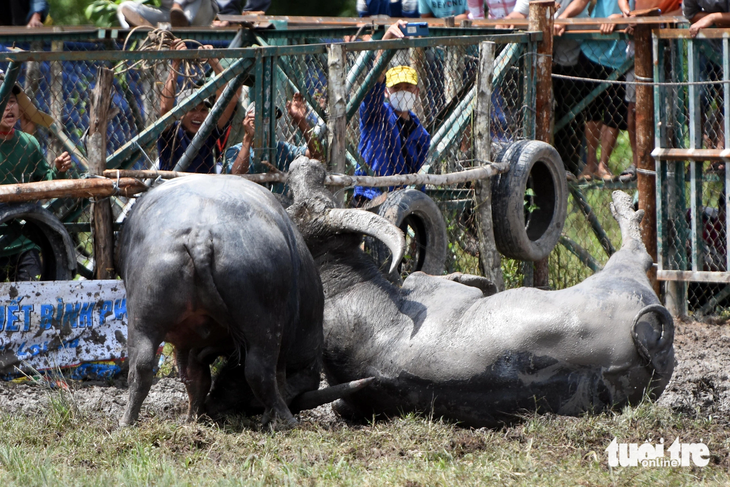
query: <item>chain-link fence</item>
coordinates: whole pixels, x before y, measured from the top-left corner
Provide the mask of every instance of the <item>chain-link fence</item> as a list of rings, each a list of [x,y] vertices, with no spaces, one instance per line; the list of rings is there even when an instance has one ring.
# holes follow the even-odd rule
[[[110,68],[114,74],[107,134],[107,163],[109,168],[176,170],[211,173],[285,171],[299,153],[327,159],[330,70],[325,42],[345,45],[346,173],[375,175],[416,172],[449,173],[477,166],[472,133],[480,42],[488,37],[473,35],[455,39],[414,39],[408,49],[379,49],[369,43],[342,44],[342,36],[300,36],[248,39],[271,49],[201,50],[204,44],[219,48],[228,42],[186,40],[184,47],[169,32],[155,31],[126,41],[125,52],[121,42],[58,42],[24,46],[40,53],[28,62],[0,63],[9,76],[16,69],[17,81],[33,105],[18,110],[17,131],[35,135],[39,148],[16,140],[3,163],[3,184],[54,178],[88,176],[86,137],[91,111],[91,94],[99,67]],[[494,141],[505,142],[525,136],[525,113],[528,108],[526,67],[530,62],[525,35],[491,36],[499,41],[495,62],[491,125]],[[449,270],[479,272],[470,184],[455,189],[427,188],[447,213],[450,242]],[[417,141],[413,144],[386,136],[378,123],[388,122],[390,104],[384,103],[392,89],[379,79],[397,65],[413,75],[414,103],[405,110],[414,114],[405,130]],[[93,268],[88,202],[61,198],[52,203],[53,210],[66,222],[72,222],[82,274]],[[121,222],[129,201],[113,197],[114,216]],[[64,172],[60,155],[69,151],[72,169]],[[351,205],[359,190],[348,187],[345,203]],[[273,184],[272,191],[284,192],[283,184]],[[404,153],[403,147],[415,147],[411,154]],[[64,50],[54,57],[50,51]]]
[[[109,168],[170,169],[204,172],[284,172],[298,153],[327,159],[338,139],[332,132],[332,61],[327,44],[343,46],[344,162],[340,169],[349,174],[375,175],[416,172],[444,174],[479,166],[473,135],[480,41],[498,40],[493,73],[494,87],[491,99],[490,133],[495,146],[534,136],[531,86],[534,58],[528,38],[516,34],[467,36],[408,40],[405,48],[393,49],[392,41],[342,42],[353,31],[295,34],[270,36],[251,32],[243,43],[258,43],[263,49],[223,49],[230,40],[187,41],[185,51],[170,52],[176,41],[165,34],[147,40],[139,33],[122,51],[122,42],[58,42],[22,46],[47,53],[62,50],[55,58],[34,57],[34,62],[0,63],[7,73],[19,65],[18,82],[30,100],[53,120],[41,115],[18,120],[16,127],[36,136],[41,162],[29,165],[25,146],[13,145],[15,156],[3,154],[3,184],[39,178],[35,167],[45,165],[47,178],[62,152],[70,151],[73,164],[69,177],[87,176],[84,134],[89,125],[90,96],[99,66],[114,70],[112,110],[107,131],[107,151]],[[559,244],[550,256],[550,287],[557,289],[576,284],[601,268],[620,243],[620,235],[609,209],[611,189],[635,190],[634,151],[632,141],[631,85],[611,83],[624,80],[633,66],[627,35],[617,33],[602,39],[569,33],[557,42],[554,58],[555,145],[572,177],[567,221]],[[724,164],[718,158],[704,164],[698,191],[692,188],[691,168],[687,162],[667,162],[659,211],[663,269],[692,270],[693,257],[704,263],[696,271],[726,271]],[[725,124],[721,83],[707,85],[662,87],[656,120],[662,120],[661,148],[723,148]],[[472,183],[455,186],[423,188],[433,197],[445,217],[448,236],[447,270],[481,274]],[[696,44],[695,68],[690,69],[687,41],[665,40],[659,47],[661,79],[678,82],[722,79],[722,52],[717,58],[716,41]],[[83,273],[93,268],[87,201],[60,199],[50,205],[72,228]],[[393,99],[386,103],[398,81],[416,87],[397,101],[415,115],[393,135],[385,122],[406,123],[392,116]],[[521,286],[530,266],[505,258],[502,267],[507,287]],[[724,299],[723,286],[690,285],[690,303]],[[368,205],[380,192],[372,188],[347,188],[342,194],[346,205]],[[129,202],[113,197],[115,217],[121,222]],[[703,221],[693,227],[693,200]],[[216,48],[208,53],[198,48],[209,43]],[[693,112],[701,115],[692,132]],[[390,81],[386,72],[401,67]],[[284,185],[274,184],[272,190],[283,193]],[[692,232],[698,235],[696,247],[692,245]]]
[[[666,83],[658,87],[656,117],[662,121],[657,134],[661,153],[659,170],[659,270],[669,279],[671,291],[677,299],[688,303],[689,310],[703,314],[728,312],[730,289],[722,282],[727,280],[727,178],[724,158],[720,156],[727,143],[727,121],[724,115],[728,105],[728,41],[711,37],[720,31],[710,30],[708,39],[692,39],[685,37],[655,38],[655,50],[660,53],[656,70],[658,80]]]

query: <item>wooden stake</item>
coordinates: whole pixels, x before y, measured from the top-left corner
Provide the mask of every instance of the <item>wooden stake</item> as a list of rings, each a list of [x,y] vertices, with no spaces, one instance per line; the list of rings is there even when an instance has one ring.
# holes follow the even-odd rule
[[[494,42],[485,42],[480,43],[479,67],[477,77],[477,91],[475,117],[473,136],[475,144],[475,158],[484,161],[491,160],[491,135],[490,128],[492,87],[495,52],[496,48]],[[484,276],[492,281],[499,291],[505,289],[501,269],[501,257],[496,248],[493,227],[491,197],[491,181],[480,180],[475,185],[476,216],[480,262]]]
[[[106,167],[107,126],[112,96],[113,72],[107,68],[99,68],[96,79],[96,84],[91,95],[91,104],[88,146],[89,156],[89,174],[94,175],[102,175]],[[92,231],[94,244],[95,274],[96,279],[110,279],[114,277],[113,248],[114,250],[111,205],[108,198],[92,203]]]
[[[544,34],[542,40],[537,47],[537,58],[535,64],[536,95],[535,130],[535,139],[552,144],[554,118],[553,117],[552,66],[553,40],[553,30],[554,22],[553,18],[554,4],[552,0],[531,1],[529,7],[529,31],[540,31]],[[549,256],[539,261],[534,263],[534,286],[544,288],[549,287]]]

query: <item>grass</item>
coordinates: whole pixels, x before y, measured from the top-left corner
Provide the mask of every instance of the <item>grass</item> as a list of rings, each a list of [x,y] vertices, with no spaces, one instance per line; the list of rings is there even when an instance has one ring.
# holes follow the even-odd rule
[[[415,415],[365,425],[325,424],[305,419],[297,429],[275,433],[257,430],[249,419],[236,419],[224,425],[186,424],[152,417],[134,428],[117,429],[115,418],[77,408],[71,393],[63,389],[49,390],[49,396],[66,396],[64,400],[49,400],[48,413],[40,417],[0,414],[0,480],[7,485],[97,485],[101,486],[174,485],[396,485],[400,486],[501,485],[709,485],[730,483],[728,454],[730,450],[726,420],[697,414],[676,413],[648,402],[616,412],[578,418],[543,415],[526,416],[521,423],[499,429],[468,429]],[[630,467],[609,469],[605,449],[614,437],[623,442],[672,441],[679,436],[682,442],[706,442],[712,457],[709,467],[657,468]]]

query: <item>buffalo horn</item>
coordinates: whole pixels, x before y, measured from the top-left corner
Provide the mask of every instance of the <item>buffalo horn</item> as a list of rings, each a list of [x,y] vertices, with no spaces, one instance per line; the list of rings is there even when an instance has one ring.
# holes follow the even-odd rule
[[[348,209],[331,209],[327,215],[326,219],[326,223],[331,230],[342,233],[346,231],[362,233],[380,240],[387,246],[393,256],[389,272],[393,272],[397,267],[403,257],[405,250],[405,239],[402,231],[382,217],[364,210]]]
[[[374,376],[345,383],[344,383],[318,390],[305,392],[294,398],[289,406],[290,412],[295,413],[304,410],[316,408],[321,405],[329,403],[362,389],[375,380]]]

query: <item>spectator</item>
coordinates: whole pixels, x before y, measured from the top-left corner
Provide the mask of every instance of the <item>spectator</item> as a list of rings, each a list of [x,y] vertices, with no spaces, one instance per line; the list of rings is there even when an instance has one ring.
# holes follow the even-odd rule
[[[399,174],[417,173],[424,164],[430,145],[430,136],[413,111],[414,105],[419,93],[417,74],[415,70],[408,66],[398,66],[388,70],[368,93],[359,108],[361,139],[359,145],[359,151],[369,169],[360,166],[355,170],[355,175],[367,175],[369,171],[380,176]],[[361,187],[354,188],[353,199],[355,206],[361,206],[381,193],[381,189]],[[399,21],[389,27],[383,39],[402,38],[403,34],[400,28],[405,22]],[[384,102],[386,93],[390,103]]]
[[[356,7],[359,17],[381,16],[398,17],[405,17],[414,18],[419,16],[418,0],[357,0]]]
[[[469,16],[470,19],[482,19],[485,17],[484,6],[484,0],[468,0],[468,4]]]
[[[164,170],[172,170],[183,155],[206,118],[212,105],[211,101],[206,99],[184,115],[181,120],[177,121],[162,133],[157,142],[159,154],[159,169]],[[237,93],[224,110],[209,136],[205,141],[187,169],[188,172],[207,173],[214,173],[216,166],[216,157],[214,150],[218,139],[222,136],[235,109],[238,98]],[[160,107],[160,117],[171,111],[174,105],[178,72],[181,63],[180,59],[172,59],[171,68],[162,92]],[[217,59],[209,59],[208,63],[217,75],[224,70]],[[189,88],[178,94],[178,102],[195,95],[195,89]],[[173,46],[174,50],[187,50],[186,44],[181,40],[177,40]],[[205,45],[202,49],[212,49],[211,45]],[[221,94],[223,87],[218,90],[217,97]]]
[[[517,0],[486,0],[488,15],[488,19],[501,19],[507,17],[509,13],[513,11]]]
[[[730,7],[727,1],[707,0],[683,0],[682,5],[683,15],[691,22],[690,31],[690,35],[695,38],[701,29],[712,27],[730,27]]]
[[[161,5],[158,9],[130,0],[121,3],[117,9],[117,16],[121,26],[125,28],[144,26],[154,27],[159,23],[168,22],[174,27],[201,26],[208,26],[212,23],[219,11],[218,3],[214,0],[161,0]]]
[[[613,180],[613,175],[607,165],[615,145],[620,130],[627,130],[627,109],[624,86],[612,84],[585,109],[586,164],[580,176],[584,180],[599,178],[605,181]],[[579,62],[589,76],[595,79],[605,80],[626,61],[627,41],[611,41],[585,40],[581,45],[581,52]],[[620,18],[624,15],[616,0],[597,0],[591,14],[591,18]],[[558,18],[574,17],[585,9],[590,0],[573,0]],[[615,24],[606,23],[600,25],[600,32],[606,35],[614,31]],[[599,162],[596,155],[599,143],[601,147],[601,157]],[[564,30],[564,26],[558,26],[556,34],[561,35]],[[618,80],[623,80],[623,76],[619,76]]]
[[[271,0],[247,0],[244,7],[242,9],[243,0],[217,0],[217,2],[219,9],[218,15],[231,15],[264,14],[271,4]],[[225,21],[215,20],[212,26],[225,27],[229,25],[229,22]]]
[[[288,114],[305,138],[306,145],[298,146],[282,141],[277,141],[276,152],[275,170],[287,172],[292,161],[302,155],[311,158],[322,160],[321,142],[315,137],[307,122],[307,114],[306,105],[301,94],[297,92],[286,106]],[[254,123],[255,117],[255,101],[249,105],[243,123],[244,133],[243,142],[232,146],[226,151],[223,172],[234,174],[257,174],[269,172],[272,166],[269,162],[255,163],[254,158],[253,147],[255,131]],[[278,183],[273,186],[272,191],[276,193],[282,193],[286,190],[284,184]],[[277,108],[277,118],[281,117],[281,111]]]
[[[0,25],[6,25],[19,26],[24,25],[29,28],[33,28],[42,27],[49,13],[49,6],[46,0],[8,0],[2,4],[6,6],[0,9]]]
[[[48,166],[41,151],[39,143],[34,136],[15,129],[15,125],[20,121],[20,105],[33,105],[17,82],[13,87],[8,99],[0,124],[0,184],[10,184],[64,178],[73,164],[67,151],[55,158],[53,167]],[[0,279],[16,281],[38,280],[42,272],[42,260],[37,246],[22,236],[4,248],[0,260]],[[0,85],[4,79],[4,75],[0,80]]]
[[[455,20],[460,20],[467,19],[468,15],[467,0],[451,0],[447,1],[435,0],[418,0],[418,8],[421,18],[435,18],[455,17]]]
[[[730,5],[727,1],[707,0],[684,0],[682,4],[683,15],[691,22],[690,35],[695,38],[701,29],[713,27],[724,28],[730,27]],[[701,99],[701,112],[704,118],[709,114],[714,119],[709,136],[705,135],[705,143],[708,148],[724,149],[724,129],[723,125],[724,115],[719,112],[724,105],[723,100],[723,89],[711,84],[704,87]],[[722,81],[722,68],[710,60],[706,54],[701,53],[699,61],[701,81]],[[707,46],[718,54],[717,58],[722,60],[722,48],[719,41],[709,41]],[[710,168],[717,171],[724,170],[724,163],[714,163]],[[713,98],[716,102],[717,111],[713,114],[711,107]]]
[[[555,134],[554,144],[562,158],[567,170],[577,175],[582,161],[581,156],[582,134],[584,123],[582,114],[578,114],[569,124]],[[556,25],[553,47],[553,73],[563,75],[575,77],[587,77],[583,67],[579,62],[580,52],[580,41],[560,37],[564,30]],[[559,121],[589,93],[595,87],[559,78],[553,78],[553,91],[555,99],[555,123]],[[529,14],[529,0],[517,0],[514,10],[505,18],[518,19],[526,19]],[[571,3],[571,0],[564,0],[556,5],[557,9],[554,15],[558,19]],[[584,7],[582,11],[576,13],[574,17],[588,17],[588,9]]]

